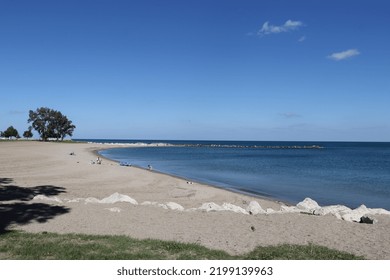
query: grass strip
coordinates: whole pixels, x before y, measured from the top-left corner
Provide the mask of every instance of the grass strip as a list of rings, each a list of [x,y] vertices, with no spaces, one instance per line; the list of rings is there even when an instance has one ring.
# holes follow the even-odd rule
[[[217,250],[212,250],[197,244],[192,244],[148,239],[144,240],[140,240],[124,236],[93,235],[75,234],[35,233],[29,233],[17,231],[13,231],[0,235],[0,259],[25,260],[122,260],[126,259],[137,260],[244,260],[332,260],[346,260],[363,259],[351,254],[312,244],[306,245],[285,245],[262,247],[258,247],[250,253],[239,255],[231,255],[223,251]]]

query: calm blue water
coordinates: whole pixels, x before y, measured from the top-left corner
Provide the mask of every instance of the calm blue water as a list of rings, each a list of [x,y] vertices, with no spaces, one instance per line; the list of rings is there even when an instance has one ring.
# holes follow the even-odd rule
[[[372,207],[378,207],[390,209],[390,143],[324,142],[249,142],[209,141],[143,141],[93,140],[97,142],[132,143],[138,142],[151,143],[170,143],[178,146],[166,147],[126,148],[105,150],[100,153],[107,158],[119,161],[126,161],[138,166],[145,167],[150,164],[156,170],[229,189],[266,196],[292,203],[297,203],[307,197],[311,197],[321,205],[342,204],[352,207],[356,207],[362,204]],[[282,149],[262,148],[262,146],[306,146],[319,145],[323,149]]]

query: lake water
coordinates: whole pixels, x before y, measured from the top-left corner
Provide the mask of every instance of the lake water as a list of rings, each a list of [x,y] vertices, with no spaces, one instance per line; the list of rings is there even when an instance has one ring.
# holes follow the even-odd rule
[[[260,142],[232,141],[166,141],[126,140],[100,140],[95,139],[87,141],[105,143],[160,143],[171,144],[171,146],[131,148],[115,148],[102,151],[100,155],[114,160],[127,162],[145,168],[151,164],[154,170],[236,191],[265,196],[295,204],[307,197],[314,199],[321,205],[328,205],[341,204],[351,207],[356,207],[362,204],[372,208],[383,208],[390,209],[390,143],[344,142]],[[301,148],[315,145],[323,148]]]

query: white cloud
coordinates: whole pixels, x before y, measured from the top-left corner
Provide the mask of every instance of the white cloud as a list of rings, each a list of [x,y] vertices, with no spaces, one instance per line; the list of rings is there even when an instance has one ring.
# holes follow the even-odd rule
[[[303,23],[300,21],[296,21],[288,20],[282,25],[278,26],[274,25],[270,25],[268,21],[264,23],[262,27],[258,32],[257,34],[261,36],[267,35],[270,34],[275,34],[292,31],[297,29],[302,26],[303,26]]]
[[[290,29],[294,29],[300,27],[302,24],[302,22],[298,21],[293,21],[289,20],[284,24],[284,28]]]
[[[348,50],[336,53],[334,53],[328,56],[328,58],[333,60],[338,61],[342,60],[355,56],[359,55],[361,53],[356,49],[350,49]]]
[[[302,42],[306,40],[306,36],[303,36],[299,38],[298,41],[298,42]]]
[[[302,115],[292,112],[287,112],[283,113],[278,114],[283,117],[288,119],[295,118],[300,118],[301,116]]]

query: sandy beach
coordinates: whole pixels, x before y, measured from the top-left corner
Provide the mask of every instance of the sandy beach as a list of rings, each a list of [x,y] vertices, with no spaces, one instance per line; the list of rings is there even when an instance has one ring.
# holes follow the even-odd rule
[[[213,249],[221,249],[233,254],[248,252],[260,245],[274,245],[283,243],[296,244],[304,244],[313,243],[363,256],[369,259],[390,259],[390,215],[375,215],[376,224],[363,224],[341,220],[332,215],[319,216],[300,213],[272,213],[272,209],[279,212],[284,203],[244,195],[154,172],[133,167],[125,167],[104,158],[101,164],[92,164],[96,159],[95,151],[112,147],[100,144],[72,143],[47,143],[31,141],[5,141],[0,143],[0,232],[13,229],[20,229],[30,232],[44,232],[126,235],[137,238],[148,238],[197,243]],[[255,201],[264,209],[269,209],[266,214],[250,215],[247,209]],[[224,211],[206,211],[216,205],[222,207]]]

